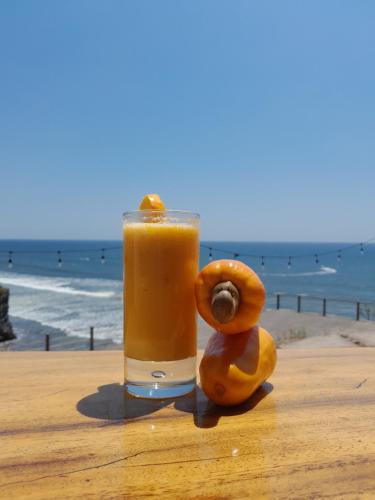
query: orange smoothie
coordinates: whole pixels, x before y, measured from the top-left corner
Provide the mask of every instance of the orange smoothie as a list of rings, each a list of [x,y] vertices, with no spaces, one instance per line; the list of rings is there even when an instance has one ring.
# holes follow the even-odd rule
[[[189,224],[170,223],[161,221],[156,223],[148,222],[129,222],[124,225],[124,335],[125,356],[138,360],[151,361],[169,361],[185,359],[196,355],[196,309],[194,293],[194,281],[198,272],[199,240],[199,231],[197,225]]]

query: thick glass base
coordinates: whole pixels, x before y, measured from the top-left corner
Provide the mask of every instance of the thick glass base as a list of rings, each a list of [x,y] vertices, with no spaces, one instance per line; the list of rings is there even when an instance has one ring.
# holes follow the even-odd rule
[[[196,366],[196,356],[181,360],[173,361],[161,361],[157,362],[151,361],[142,361],[130,358],[125,356],[125,384],[127,392],[136,397],[157,399],[174,398],[184,395],[194,390],[196,381],[196,376],[195,372]]]

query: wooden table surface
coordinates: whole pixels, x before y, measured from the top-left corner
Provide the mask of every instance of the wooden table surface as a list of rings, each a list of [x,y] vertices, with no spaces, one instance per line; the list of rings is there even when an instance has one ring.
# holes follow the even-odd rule
[[[230,409],[219,408],[208,401],[199,389],[193,395],[174,401],[154,402],[123,397],[121,352],[80,352],[0,353],[0,499],[15,498],[160,498],[247,498],[375,498],[375,348],[340,348],[342,349],[280,350],[277,369],[270,381],[242,406]]]

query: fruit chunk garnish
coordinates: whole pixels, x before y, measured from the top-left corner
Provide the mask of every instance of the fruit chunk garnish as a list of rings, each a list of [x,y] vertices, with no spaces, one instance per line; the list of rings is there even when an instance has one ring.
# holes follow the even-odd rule
[[[163,202],[158,194],[148,194],[143,197],[143,198],[139,206],[139,210],[165,210],[165,206]]]

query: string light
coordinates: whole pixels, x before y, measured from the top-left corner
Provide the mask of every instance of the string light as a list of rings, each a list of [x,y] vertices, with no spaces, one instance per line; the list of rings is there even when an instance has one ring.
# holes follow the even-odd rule
[[[361,243],[355,243],[339,249],[334,249],[320,252],[316,253],[305,253],[297,254],[290,257],[294,259],[299,258],[299,259],[311,257],[318,261],[321,256],[333,255],[337,255],[342,253],[351,249],[360,247],[361,253],[364,253],[364,245],[370,242],[375,242],[375,235],[367,240]],[[206,245],[203,243],[200,247],[214,251],[218,253],[230,255],[235,258],[242,257],[246,257],[254,259],[261,259],[262,256],[258,254],[244,253],[234,252],[233,250],[220,248]],[[283,260],[285,259],[285,255],[268,255],[263,257],[269,259],[278,259]]]
[[[101,264],[105,264],[106,260],[105,255],[105,250],[103,247],[101,257]]]
[[[355,248],[359,248],[361,256],[365,254],[365,244],[375,241],[375,235],[373,237],[360,243],[355,243],[338,249],[334,249],[316,253],[306,253],[289,256],[287,261],[288,269],[292,267],[292,259],[314,258],[316,264],[319,264],[321,256],[334,255],[337,257],[337,261],[341,262],[343,252]],[[231,255],[235,260],[240,257],[245,258],[260,259],[262,269],[265,269],[265,259],[274,259],[285,260],[285,255],[258,255],[247,253],[241,253],[228,249],[229,250],[206,245],[203,243],[200,247],[208,249],[209,253],[209,261],[213,261],[214,253]],[[123,246],[117,245],[117,246],[102,248],[82,248],[64,249],[64,251],[57,251],[58,259],[58,267],[62,267],[62,253],[67,254],[84,254],[94,252],[100,253],[100,261],[102,264],[106,263],[106,252],[114,250],[121,250]],[[56,253],[56,250],[44,249],[39,250],[24,250],[12,251],[0,250],[0,254],[8,254],[8,266],[11,270],[14,264],[13,259],[15,254],[51,254]]]

